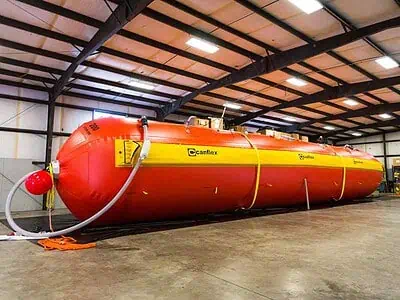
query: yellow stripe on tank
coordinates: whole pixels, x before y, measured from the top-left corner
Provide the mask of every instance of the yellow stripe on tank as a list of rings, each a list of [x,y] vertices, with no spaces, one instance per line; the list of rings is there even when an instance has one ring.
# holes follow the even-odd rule
[[[257,157],[254,149],[250,148],[219,147],[211,146],[153,143],[152,142],[149,156],[143,163],[144,166],[149,165],[174,165],[178,166],[197,165],[219,165],[223,166],[238,165],[257,165]],[[382,171],[382,166],[380,162],[373,160],[348,157],[342,157],[338,155],[327,155],[304,152],[293,151],[263,150],[259,149],[261,165],[266,166],[291,166],[295,167],[302,166],[308,166],[338,168],[344,168],[343,164],[350,169],[360,169]]]

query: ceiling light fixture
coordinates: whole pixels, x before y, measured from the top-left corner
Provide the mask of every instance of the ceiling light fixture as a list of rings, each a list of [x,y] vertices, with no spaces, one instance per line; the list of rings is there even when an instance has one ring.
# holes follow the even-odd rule
[[[291,84],[296,86],[300,86],[301,87],[307,85],[307,82],[304,81],[298,78],[294,77],[287,79],[286,81]]]
[[[358,132],[355,132],[351,133],[351,135],[359,137],[360,136],[362,136],[362,134]]]
[[[300,9],[304,12],[308,14],[310,14],[319,10],[323,8],[323,6],[319,1],[315,0],[289,0],[290,4],[291,3]]]
[[[297,120],[295,118],[291,117],[284,117],[283,119],[290,122],[294,122]]]
[[[128,82],[128,85],[139,88],[147,90],[154,90],[155,86],[152,85],[145,82],[136,81],[132,80],[133,81]]]
[[[374,61],[386,69],[392,69],[398,67],[399,67],[399,65],[395,60],[388,56],[384,56],[384,57],[379,58]]]
[[[335,127],[331,126],[324,126],[323,128],[327,130],[331,130],[329,131],[335,130]]]
[[[360,103],[356,101],[351,99],[347,99],[343,101],[343,103],[349,106],[356,106]]]
[[[390,119],[392,116],[386,113],[382,113],[384,114],[380,114],[379,117],[383,119]]]
[[[216,52],[220,49],[217,46],[204,40],[193,37],[186,42],[186,44],[190,46],[206,52],[211,54]]]
[[[241,106],[233,103],[227,103],[223,104],[224,107],[233,109],[237,110],[241,109]]]

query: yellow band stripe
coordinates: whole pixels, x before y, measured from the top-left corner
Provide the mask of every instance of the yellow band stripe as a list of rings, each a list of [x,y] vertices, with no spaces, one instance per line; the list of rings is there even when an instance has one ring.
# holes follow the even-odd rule
[[[152,143],[150,153],[148,158],[144,160],[143,165],[213,165],[217,166],[248,165],[257,165],[257,156],[254,149],[250,148],[219,147],[209,146],[187,145],[174,144]],[[351,169],[360,169],[382,171],[382,167],[381,163],[375,160],[346,157],[341,158],[339,155],[327,155],[304,152],[293,151],[263,150],[259,149],[261,165],[280,166],[307,166],[335,168],[341,168],[345,167]]]

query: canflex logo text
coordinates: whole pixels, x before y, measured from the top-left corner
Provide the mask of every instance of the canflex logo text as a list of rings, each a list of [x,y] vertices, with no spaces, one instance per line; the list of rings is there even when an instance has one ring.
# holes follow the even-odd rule
[[[201,155],[216,155],[218,154],[217,151],[209,150],[210,149],[204,150],[198,150],[194,148],[189,148],[187,149],[188,153],[188,156],[193,157]]]
[[[310,159],[314,159],[314,156],[309,154],[306,155],[299,153],[298,156],[300,160]]]

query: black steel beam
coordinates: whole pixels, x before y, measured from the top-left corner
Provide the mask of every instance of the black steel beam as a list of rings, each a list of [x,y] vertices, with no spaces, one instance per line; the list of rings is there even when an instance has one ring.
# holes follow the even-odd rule
[[[100,51],[114,56],[143,64],[176,74],[207,82],[212,82],[215,80],[210,78],[190,72],[147,60],[103,46],[99,48]],[[53,31],[4,17],[0,17],[0,23],[16,28],[27,30],[31,32],[65,42],[70,42],[83,47],[87,45],[87,42],[58,33],[54,34]],[[84,61],[82,65],[130,77],[136,79],[163,85],[187,91],[195,91],[195,88],[190,87],[151,77],[122,70],[92,62]],[[0,43],[6,47],[15,49],[69,62],[73,61],[74,57],[69,56],[46,50],[40,49],[6,40],[0,40]],[[284,102],[278,98],[270,96],[251,90],[236,86],[228,86],[227,88],[252,95],[264,99],[281,103]],[[272,85],[283,90],[295,91],[281,85],[278,85],[267,80],[259,78],[259,82]],[[206,93],[206,95],[229,101],[236,101],[236,99],[224,97],[215,93]],[[130,89],[149,94],[157,95],[156,92],[130,87]],[[172,95],[162,95],[171,99],[177,99]],[[126,32],[124,35],[128,35]]]
[[[104,98],[99,96],[95,96],[84,94],[68,91],[63,91],[62,94],[68,96],[85,99],[91,100],[104,103],[114,104],[136,108],[139,108],[158,111],[156,110],[160,109],[157,107],[145,105],[112,99]],[[45,87],[13,81],[8,80],[0,79],[0,84],[28,89],[41,91],[47,92],[49,91]],[[91,87],[87,87],[82,85],[73,84],[69,84],[74,88],[83,90],[87,90],[99,93],[105,94],[109,93],[109,91]],[[44,81],[52,79],[39,77],[32,75],[28,75],[29,79],[39,81],[44,80]],[[147,102],[147,98],[145,101],[140,97],[129,95],[129,99],[138,101],[142,101]],[[10,71],[6,72],[11,76],[20,77],[19,74],[24,74],[18,72]],[[4,96],[3,98],[11,99],[15,96],[0,94],[0,96]],[[116,92],[110,95],[117,96],[123,96]],[[1,68],[0,70],[0,74],[4,74]],[[49,101],[45,101],[47,105]],[[34,76],[34,78],[30,77]]]
[[[310,44],[314,43],[315,40],[303,33],[295,29],[288,24],[283,21],[278,19],[266,11],[247,0],[234,0],[243,6],[263,17],[272,23],[276,25],[289,32],[295,36]],[[336,59],[347,65],[365,76],[371,79],[378,79],[377,77],[370,73],[333,51],[328,51],[327,54]],[[392,87],[390,89],[400,95],[400,91]]]
[[[118,6],[104,24],[100,28],[63,74],[52,89],[51,96],[51,100],[53,101],[59,96],[78,66],[89,57],[92,53],[100,48],[105,42],[145,9],[154,0],[126,0]]]
[[[382,104],[368,107],[356,110],[349,111],[344,113],[318,119],[314,121],[310,121],[293,125],[286,128],[285,131],[290,132],[294,131],[299,130],[304,127],[308,126],[316,122],[325,122],[334,120],[338,119],[345,120],[349,118],[364,117],[368,116],[394,112],[395,111],[400,111],[400,103],[389,103],[387,104]],[[375,117],[372,119],[376,121]]]
[[[97,108],[93,107],[85,106],[63,103],[56,102],[55,105],[57,107],[67,108],[71,109],[87,111],[94,112],[96,111],[111,114],[124,116],[134,118],[139,118],[143,116],[136,114],[134,114],[106,109]],[[45,100],[42,100],[34,98],[24,97],[5,94],[0,94],[0,99],[5,99],[14,101],[18,101],[37,104],[44,105],[48,106],[49,102]],[[69,95],[73,97],[83,98],[87,99],[84,94],[70,93]],[[99,101],[97,97],[94,97],[89,100]],[[154,117],[149,116],[148,119],[155,120]],[[115,104],[111,101],[108,102]]]
[[[361,129],[372,129],[386,127],[399,126],[400,124],[400,119],[396,118],[396,119],[386,121],[382,121],[372,124],[368,124],[357,126],[350,128],[342,130],[333,131],[324,135],[324,137],[334,136],[340,134],[342,134],[348,131],[357,131]]]
[[[165,2],[174,7],[179,9],[208,23],[218,27],[247,41],[275,53],[281,53],[282,51],[276,48],[254,38],[244,33],[226,25],[219,21],[203,14],[175,0],[162,0]],[[289,92],[302,97],[307,96],[307,94],[301,92],[279,84],[274,83],[261,77],[255,77],[253,80],[263,84],[268,85],[282,90],[286,92]],[[282,69],[282,71],[293,76],[302,78],[307,81],[323,88],[331,87],[329,85],[324,83],[286,67]],[[342,84],[346,84],[346,82],[336,77],[305,62],[299,62],[300,65],[330,79]],[[187,25],[181,25],[181,29],[190,34],[194,32],[191,27]],[[348,109],[342,106],[333,103],[329,103],[330,106],[340,109],[344,111],[348,111]],[[350,97],[353,99],[368,106],[371,104],[358,97]],[[163,22],[168,25],[173,26],[173,22],[164,18]],[[312,111],[306,106],[302,108],[307,111]],[[358,122],[350,121],[348,122],[359,125]],[[384,103],[386,102],[383,100],[379,99],[379,102]],[[232,89],[237,86],[228,86]],[[246,92],[245,90],[240,92]]]
[[[324,7],[324,10],[333,17],[346,27],[351,30],[356,30],[357,28],[346,18],[342,15],[326,0],[321,1]],[[389,54],[381,47],[374,42],[368,37],[366,37],[362,39],[366,42],[377,51],[382,54],[387,55]]]
[[[329,3],[327,0],[323,0],[324,11],[326,11],[343,25],[351,30],[356,30],[357,28],[346,18],[342,15],[335,9]],[[369,37],[365,37],[363,40],[369,44],[372,47],[379,53],[386,56],[390,56],[389,53],[380,46],[373,41]],[[372,79],[376,79],[377,77],[356,65],[353,68],[353,69]],[[345,63],[348,60],[336,53],[334,53],[338,56],[334,57]],[[398,94],[400,94],[399,90],[393,87],[389,87],[389,89]],[[392,57],[395,60],[399,63],[400,61]]]
[[[0,62],[12,65],[36,70],[44,72],[51,72],[51,74],[61,74],[63,70],[47,67],[40,65],[19,61],[13,59],[2,57],[0,55]],[[26,74],[18,72],[0,69],[1,74],[28,79],[41,82],[45,82],[48,84],[54,84],[55,80],[51,78],[40,77],[35,75]],[[118,83],[85,75],[74,73],[71,77],[90,82],[102,83],[102,84],[136,90],[136,89],[129,86],[124,86]],[[246,105],[260,109],[266,109],[267,107],[258,104],[232,98],[218,94],[209,92],[204,95],[206,95],[228,101],[236,102],[240,104]],[[100,93],[104,93],[115,96],[126,96],[126,94],[104,90],[88,86],[72,83],[70,83],[66,86],[73,88]],[[165,102],[140,96],[128,95],[129,99],[135,100],[147,103],[161,104]],[[193,100],[192,103],[216,108],[223,110],[223,106],[196,100]],[[53,52],[47,53],[42,53],[40,48],[31,48],[27,49],[31,53],[39,52],[47,57],[47,55],[55,55],[58,54]],[[13,42],[8,45],[18,49],[24,46]],[[322,115],[326,115],[326,113],[310,108],[308,110]],[[272,97],[269,99],[278,103],[283,103],[285,101]],[[147,107],[147,109],[152,109],[159,112],[159,107]],[[118,104],[118,101],[114,100],[109,100],[109,103]],[[166,94],[163,96],[174,97],[174,95]],[[299,118],[302,116],[294,114],[292,116]],[[288,115],[290,114],[279,110],[279,112]],[[241,91],[241,87],[237,87],[239,92]],[[242,111],[240,112],[246,114],[248,112]],[[68,61],[65,57],[63,61]],[[66,94],[64,90],[62,94]],[[138,107],[141,106],[134,104]],[[63,57],[59,57],[60,60]]]
[[[185,57],[228,72],[234,72],[236,69],[185,51],[136,34],[122,29],[117,33],[125,37],[171,53]],[[102,26],[102,22],[78,13],[74,11],[55,5],[48,2],[31,0],[17,0],[19,1],[63,16],[98,28]],[[140,63],[178,74],[207,82],[213,81],[212,79],[199,75],[144,59],[124,53],[102,46],[99,50],[112,55]],[[85,46],[87,42],[70,37],[65,37],[61,34],[53,35],[52,31],[47,30],[27,24],[18,24],[16,20],[7,21],[8,25],[23,29],[30,28],[30,31],[67,42],[71,42],[78,45]],[[303,97],[305,94],[301,92],[270,81],[260,77],[253,79],[256,81],[263,84],[269,85],[281,90],[290,92]],[[276,98],[235,86],[228,86],[227,88],[250,94],[279,103]],[[294,76],[303,77],[307,80],[319,86],[324,87],[328,85],[313,79],[289,68],[284,68],[283,71]],[[330,74],[320,70],[302,61],[300,65],[340,83],[344,81]],[[181,29],[188,33],[192,32],[192,27],[181,23]],[[214,23],[222,26],[219,21],[214,20]],[[203,15],[203,20],[208,21],[208,17]],[[227,97],[226,101],[235,101],[235,99],[230,99]],[[229,32],[237,34],[233,28]],[[216,98],[223,99],[222,94]],[[277,49],[273,49],[276,52],[282,52]],[[272,47],[265,44],[265,47],[272,48]],[[309,110],[305,106],[303,110]],[[218,95],[213,93],[215,98]],[[210,92],[206,94],[212,96]],[[359,101],[363,99],[355,99]]]
[[[386,133],[384,133],[382,134],[383,144],[383,155],[385,171],[385,176],[386,182],[388,179],[388,171],[387,154],[387,148],[386,137]]]
[[[82,94],[64,90],[61,95],[64,95],[82,99],[86,99],[105,103],[116,104],[131,107],[155,110],[159,110],[159,108],[137,104],[94,96]],[[158,104],[163,103],[159,100],[145,99],[135,96],[101,89],[72,83],[68,83],[67,86],[72,88],[117,96],[124,96],[134,100],[144,101]],[[216,112],[209,110],[187,107],[182,107],[192,111],[196,111],[205,115],[221,116],[223,107],[213,104],[209,104],[210,107],[221,109],[221,113]],[[27,79],[46,82],[51,84],[56,81],[53,79],[41,77],[34,75],[27,74],[25,77]],[[0,74],[11,76],[19,78],[26,74],[18,72],[6,70],[0,68]],[[17,98],[22,101],[32,102],[33,100],[29,98],[23,99],[20,97],[4,95],[6,99],[13,100]],[[54,106],[67,107],[72,108],[71,105],[56,102]],[[200,101],[195,101],[192,103],[200,105],[206,105],[208,104]],[[227,117],[236,117],[236,115],[230,114],[229,111],[224,115]],[[50,105],[49,102],[42,100],[40,104]],[[115,112],[109,112],[116,114],[127,114]],[[80,107],[84,110],[88,110],[89,109]],[[130,114],[132,116],[137,117],[139,116]],[[26,86],[28,89],[30,86]],[[76,105],[75,108],[79,108]],[[2,95],[0,94],[0,99]]]
[[[361,137],[354,137],[354,136],[351,138],[341,138],[336,141],[336,143],[342,143],[346,144],[346,141],[348,141],[360,138]],[[375,132],[375,133],[364,134],[362,137],[364,138],[369,137],[377,136],[377,135],[381,136],[383,134],[379,132]],[[385,130],[384,132],[387,134],[391,133],[400,132],[400,131],[397,127],[396,129],[390,130]],[[349,145],[355,144],[353,145],[359,144],[357,143],[351,143],[350,141]],[[368,144],[370,142],[368,142],[364,144]],[[381,143],[382,141],[378,142]],[[363,144],[365,143],[360,143]]]
[[[38,91],[47,92],[49,91],[49,89],[45,87],[41,86],[33,85],[20,82],[13,81],[4,79],[0,79],[0,84],[10,86],[29,89]]]
[[[159,42],[122,29],[118,34],[125,37],[174,54],[182,56],[228,72],[232,72],[236,69],[190,53]],[[100,21],[78,13],[74,11],[52,4],[48,2],[31,0],[18,0],[20,1],[44,10],[49,11],[91,26],[100,28],[103,23]],[[299,64],[330,79],[341,83],[345,83],[344,81],[334,76],[304,62],[299,63]],[[294,92],[295,90],[291,91],[286,87],[279,84],[274,84],[263,78],[255,78],[254,80],[264,84],[270,85],[282,90],[291,92],[303,97],[302,92]],[[132,57],[125,58],[145,64],[157,64],[157,63],[128,55]],[[285,68],[281,71],[294,73],[294,76],[301,76],[301,73],[287,68]],[[184,30],[189,33],[191,33],[191,27],[182,25]],[[313,83],[319,86],[324,87],[323,83],[314,80]],[[166,68],[170,68],[169,66],[159,65],[161,66],[154,66],[161,69]],[[208,16],[203,15],[202,20],[209,21]],[[214,20],[215,25],[222,25],[219,21]],[[237,34],[233,28],[229,32],[233,34]],[[190,78],[196,78],[197,74],[191,74]],[[384,104],[384,101],[376,97],[374,98]],[[177,69],[175,72],[180,71],[185,73],[189,72]],[[305,76],[304,80],[313,80],[310,78]],[[110,53],[113,55],[121,55],[121,53]],[[363,100],[355,97],[355,100],[359,101]],[[196,17],[202,17],[199,13]],[[190,74],[180,74],[186,76]],[[277,48],[273,50],[279,51]],[[248,94],[252,94],[250,90]],[[251,42],[248,38],[247,40]]]
[[[358,29],[348,33],[338,35],[309,44],[292,49],[260,59],[253,63],[218,80],[213,82],[198,90],[189,94],[182,99],[171,104],[164,109],[164,117],[176,110],[181,106],[200,94],[219,88],[236,83],[281,69],[295,63],[350,43],[369,35],[377,33],[400,25],[400,17],[391,19]]]
[[[89,24],[95,23],[93,25],[99,26],[103,23],[96,20],[79,14],[61,7],[56,6],[46,2],[45,7],[39,7],[45,9],[50,5],[51,9],[56,12],[63,13],[67,17],[74,15],[75,20],[84,21]],[[18,28],[23,29],[31,28],[31,30],[39,34],[43,34],[50,37],[53,37],[53,33],[44,29],[40,28],[36,28],[29,24],[21,24],[14,20],[6,20],[7,25],[14,26]],[[79,45],[85,45],[85,41],[78,40],[71,37],[67,37],[60,35],[56,35],[55,38],[62,40],[66,42],[72,42]],[[286,89],[290,92],[296,93],[300,95],[305,94],[298,91],[292,91],[288,88],[274,84],[262,78],[257,79],[262,83],[267,84],[271,84],[278,88]],[[213,93],[207,93],[207,95],[229,101],[234,101],[234,99]],[[266,99],[278,102],[280,104],[279,99],[268,96],[260,93],[256,93],[255,96],[259,96]],[[248,90],[234,86],[230,87],[241,92],[253,92]],[[128,37],[131,33],[127,31],[121,30],[120,33],[123,32]],[[242,105],[243,104],[249,105],[260,108],[262,108],[257,105],[252,105],[243,101]],[[33,2],[37,6],[41,6],[42,2]],[[318,81],[314,84],[318,84],[323,87],[325,85]],[[24,2],[32,2],[27,4],[33,5],[32,1],[26,0],[21,1]],[[58,54],[54,52],[55,58],[59,58]],[[295,77],[297,72],[289,69],[287,70],[291,72],[295,72]],[[312,69],[316,69],[315,67],[307,66]],[[156,42],[153,40],[149,40],[149,42]],[[116,55],[121,55],[121,53],[116,53]],[[310,111],[310,110],[305,107],[304,109]],[[111,51],[115,51],[116,50],[108,49]],[[116,71],[114,70],[106,70],[109,71]],[[231,67],[225,66],[227,68]],[[327,74],[331,77],[333,76]],[[356,122],[352,122],[356,124]],[[162,49],[165,50],[169,49]]]
[[[292,34],[297,37],[309,43],[313,43],[314,40],[301,32],[295,29],[283,21],[278,19],[261,8],[246,0],[235,0],[240,4],[250,10],[263,17],[274,24],[284,29]],[[378,79],[377,77],[369,73],[356,65],[352,64],[350,61],[343,57],[332,51],[329,51],[328,54],[338,60],[359,72],[364,75],[372,79]],[[310,65],[305,66],[303,61],[299,64],[310,69],[315,72],[316,72],[341,84],[347,84],[344,80],[339,79],[324,71],[320,71],[316,68]],[[364,94],[372,98],[380,103],[388,103],[380,98],[374,95],[369,93]],[[351,98],[361,103],[363,103],[362,99],[357,97],[353,97]],[[393,87],[389,87],[389,89],[399,94],[399,91]],[[363,104],[369,105],[371,104],[367,103]],[[344,110],[348,111],[347,109]]]
[[[151,77],[133,73],[111,67],[88,61],[84,61],[82,65],[122,75],[137,79],[175,88],[188,91],[194,91],[194,88]],[[141,59],[140,60],[136,57],[119,51],[104,47],[101,47],[100,50],[108,54],[118,57],[145,64],[154,67],[185,76],[196,79],[210,82],[214,81],[213,79],[161,64]],[[81,46],[87,45],[85,41],[80,40],[62,35],[62,34],[53,35],[52,31],[24,23],[4,17],[0,17],[0,23],[10,26],[23,29],[29,28],[32,32],[62,41],[66,41],[73,39],[74,43]],[[0,39],[0,43],[6,47],[36,54],[68,62],[72,62],[74,57],[69,56],[46,50],[41,49],[2,39]],[[283,101],[275,97],[270,96],[257,92],[236,86],[229,86],[230,89],[254,95],[261,98],[279,103],[283,102]],[[176,99],[176,95],[162,95],[156,92],[130,87],[129,89],[138,91],[144,93],[155,95],[160,95],[172,99]],[[206,93],[206,95],[229,101],[235,101],[237,100],[214,93]],[[12,59],[6,58],[2,58],[5,63],[12,61]],[[29,63],[22,63],[27,67],[29,67]]]
[[[219,21],[201,13],[175,0],[162,0],[162,1],[191,15],[228,32],[256,45],[274,53],[281,53],[282,51],[274,47],[254,38]],[[286,92],[289,92],[302,97],[306,96],[307,94],[302,92],[270,81],[261,77],[254,77],[254,81],[280,89]],[[289,68],[285,68],[281,71],[296,77],[304,77],[304,79],[318,86],[325,88],[330,86],[314,79]],[[346,84],[346,82],[332,75],[309,64],[305,62],[299,62],[300,65],[328,78],[342,84]],[[355,96],[354,99],[369,106],[371,104]],[[345,107],[339,107],[343,110],[347,110]],[[228,71],[232,73],[235,69]],[[382,99],[381,102],[385,102]]]
[[[22,133],[40,135],[46,135],[47,132],[43,130],[24,129],[22,128],[3,127],[0,127],[0,131],[5,132]],[[54,136],[63,136],[67,137],[71,135],[69,133],[59,132],[53,132]]]
[[[55,109],[55,99],[57,98],[53,98],[53,94],[50,90],[49,93],[49,102],[47,108],[47,115],[46,136],[45,161],[45,164],[46,168],[50,164],[52,157],[52,150],[54,129]],[[46,193],[43,197],[42,205],[42,209],[46,211],[46,200],[47,196]]]
[[[16,101],[21,101],[29,103],[45,105],[49,104],[47,100],[43,100],[26,97],[17,96],[6,94],[0,94],[0,99],[4,99]]]
[[[325,90],[309,95],[305,97],[286,102],[269,109],[261,110],[236,119],[234,124],[240,124],[257,117],[265,114],[276,109],[283,109],[293,107],[298,107],[300,106],[318,102],[323,102],[343,97],[352,96],[361,93],[375,90],[394,85],[400,84],[400,76],[383,79],[344,85],[333,87],[326,88]]]
[[[189,29],[191,34],[215,44],[219,45],[222,47],[237,53],[255,60],[257,60],[260,56],[250,51],[233,44],[215,36],[210,35],[198,29],[191,27],[184,23],[180,21],[158,12],[150,8],[146,8],[142,13],[144,15],[148,17],[175,28],[185,32]]]

